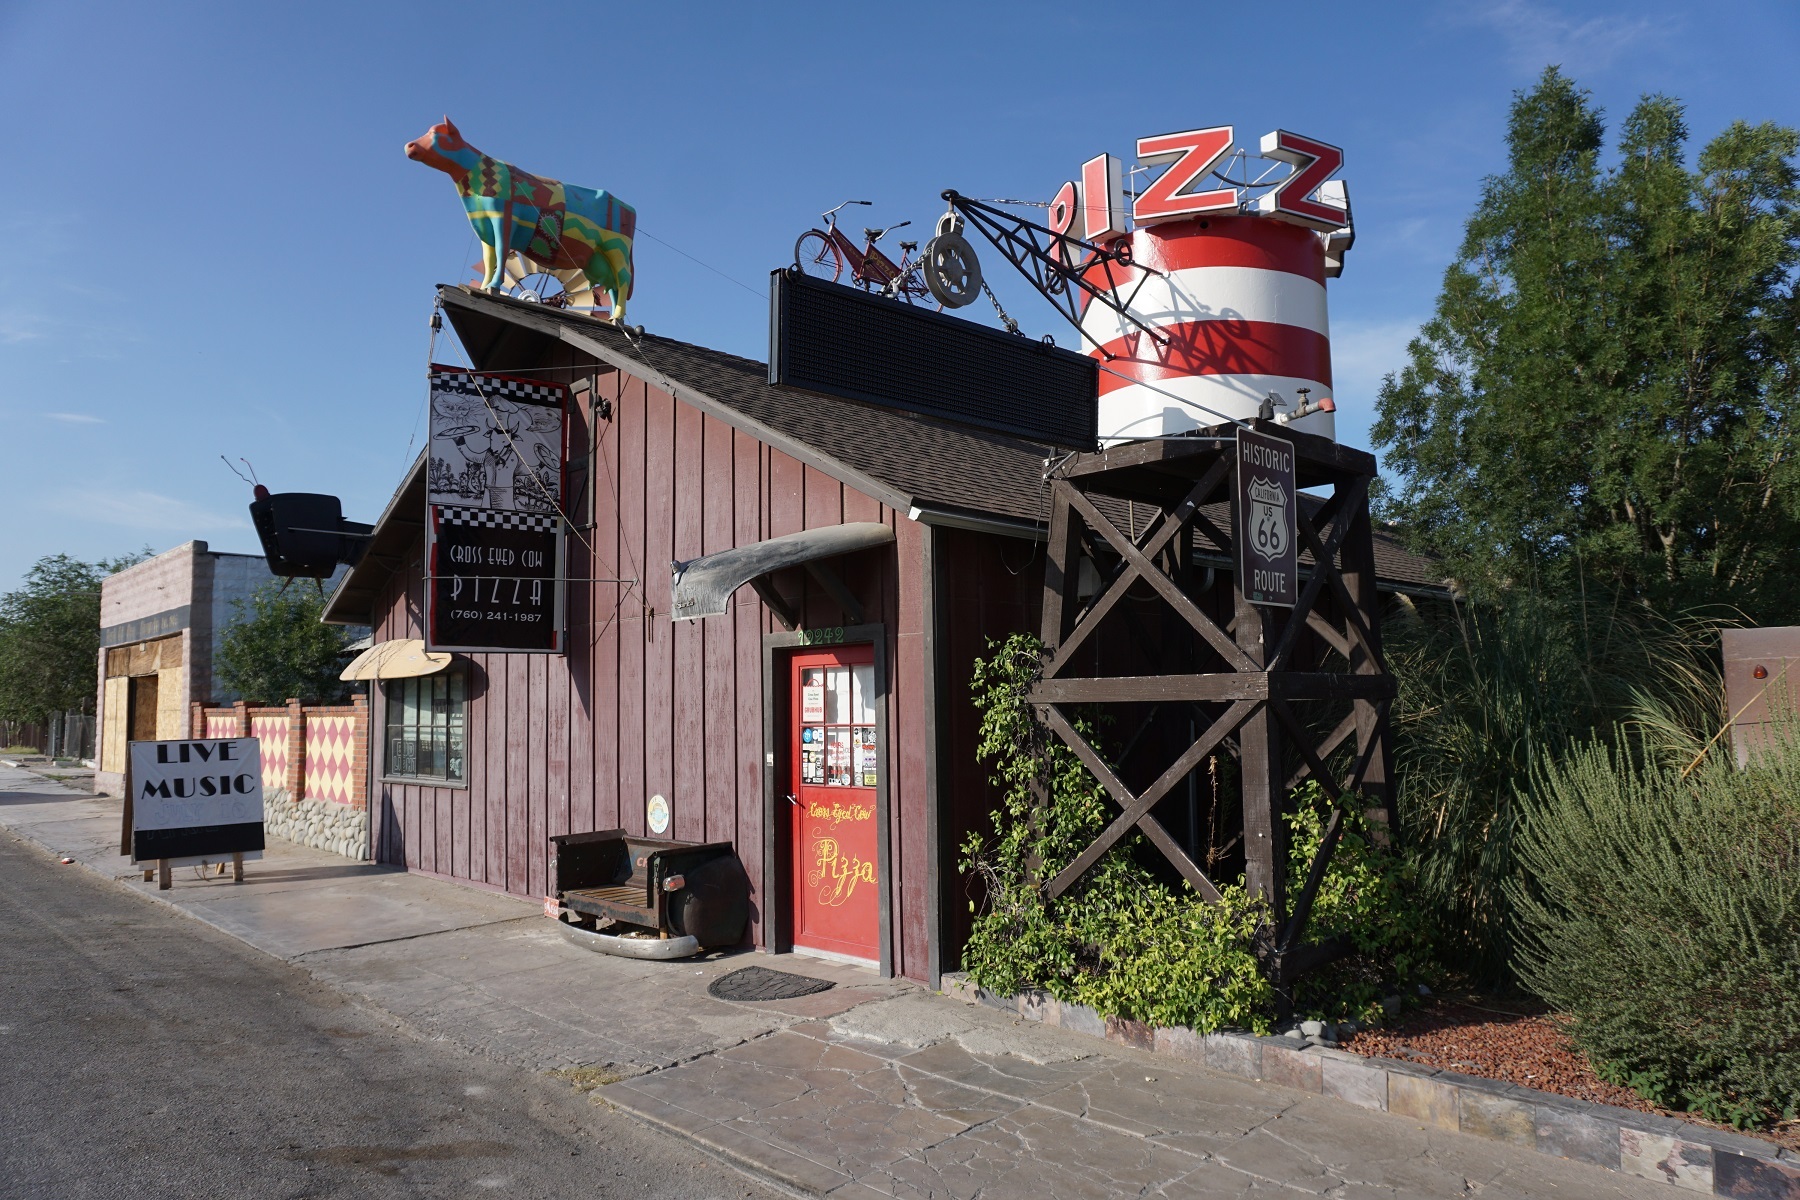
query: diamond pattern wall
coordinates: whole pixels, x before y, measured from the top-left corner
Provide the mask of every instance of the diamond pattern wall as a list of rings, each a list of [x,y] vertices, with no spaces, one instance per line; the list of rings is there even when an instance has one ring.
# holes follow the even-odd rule
[[[351,803],[354,798],[353,776],[355,741],[355,723],[352,715],[306,713],[305,718],[305,759],[304,790],[308,799],[344,804]]]
[[[260,740],[263,787],[267,791],[286,787],[288,748],[288,721],[285,711],[267,715],[252,715],[251,720],[251,735]]]

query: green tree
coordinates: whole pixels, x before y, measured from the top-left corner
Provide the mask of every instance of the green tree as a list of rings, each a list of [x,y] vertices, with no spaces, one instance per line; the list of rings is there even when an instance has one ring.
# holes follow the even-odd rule
[[[144,559],[147,552],[90,564],[62,554],[43,557],[27,571],[22,588],[0,596],[0,719],[42,723],[58,712],[93,712],[99,646],[100,586],[104,577]]]
[[[221,636],[217,653],[217,677],[223,688],[254,704],[280,704],[293,697],[313,704],[342,701],[349,689],[338,677],[344,666],[342,652],[352,635],[344,627],[321,624],[324,596],[302,585],[283,586],[272,581],[262,586],[247,600],[234,602],[236,620]]]
[[[1601,164],[1605,125],[1589,94],[1552,67],[1511,107],[1507,171],[1488,180],[1430,320],[1409,347],[1407,364],[1383,383],[1373,438],[1394,481],[1383,493],[1384,515],[1405,524],[1421,548],[1440,554],[1477,595],[1515,586],[1574,590],[1578,581],[1677,610],[1723,601],[1762,621],[1800,620],[1800,485],[1795,426],[1800,404],[1800,186],[1795,163],[1800,133],[1774,125],[1735,123],[1700,150],[1692,170],[1684,162],[1688,134],[1681,104],[1660,94],[1644,97],[1623,124],[1615,165]]]

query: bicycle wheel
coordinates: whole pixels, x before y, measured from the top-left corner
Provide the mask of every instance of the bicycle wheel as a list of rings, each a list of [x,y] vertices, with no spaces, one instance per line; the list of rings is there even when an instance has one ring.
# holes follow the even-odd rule
[[[894,290],[899,298],[910,304],[930,305],[934,311],[943,311],[943,305],[930,292],[923,276],[922,263],[917,261],[909,264]]]
[[[843,264],[840,252],[832,240],[819,230],[810,230],[800,236],[795,245],[795,265],[800,271],[809,276],[835,282],[842,273]]]

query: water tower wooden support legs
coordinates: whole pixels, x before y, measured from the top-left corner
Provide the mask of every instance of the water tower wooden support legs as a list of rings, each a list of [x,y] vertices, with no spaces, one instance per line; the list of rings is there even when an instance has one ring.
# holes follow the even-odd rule
[[[1214,753],[1235,753],[1240,767],[1245,885],[1274,915],[1262,933],[1258,951],[1286,1009],[1293,979],[1347,952],[1344,945],[1306,941],[1311,910],[1342,831],[1343,805],[1360,796],[1377,837],[1396,833],[1388,717],[1395,686],[1382,655],[1368,491],[1376,468],[1371,455],[1261,421],[1257,428],[1294,442],[1300,488],[1331,490],[1323,499],[1303,495],[1297,521],[1303,585],[1293,609],[1252,605],[1233,573],[1230,621],[1222,626],[1207,610],[1218,603],[1195,582],[1195,531],[1230,558],[1237,459],[1229,425],[1190,438],[1132,444],[1067,460],[1050,473],[1052,503],[1042,609],[1043,672],[1029,696],[1041,720],[1092,772],[1121,809],[1102,834],[1044,887],[1051,898],[1066,893],[1112,848],[1134,830],[1143,833],[1205,900],[1218,901],[1219,891],[1202,866],[1212,850],[1182,843],[1153,810]],[[1187,747],[1157,773],[1133,740],[1113,764],[1075,727],[1073,708],[1112,705],[1184,706],[1197,715]],[[1146,587],[1176,619],[1163,626],[1174,632],[1152,654],[1162,674],[1099,674],[1101,628],[1130,617],[1122,605],[1129,590],[1141,619]],[[1314,778],[1333,803],[1323,842],[1301,879],[1288,879],[1285,808],[1291,789]],[[1089,599],[1081,598],[1084,561],[1101,585]],[[1333,726],[1330,714],[1347,701],[1347,711]],[[1135,792],[1126,777],[1152,780]],[[1141,635],[1142,620],[1131,620],[1130,636]]]

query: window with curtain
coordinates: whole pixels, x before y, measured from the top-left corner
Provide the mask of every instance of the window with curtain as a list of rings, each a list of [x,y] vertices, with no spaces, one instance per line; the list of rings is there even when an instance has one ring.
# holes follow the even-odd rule
[[[466,782],[466,673],[455,667],[427,677],[383,681],[386,702],[386,742],[385,777],[457,784]]]

